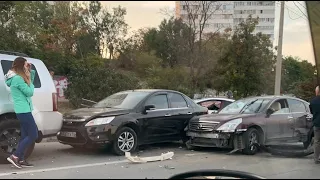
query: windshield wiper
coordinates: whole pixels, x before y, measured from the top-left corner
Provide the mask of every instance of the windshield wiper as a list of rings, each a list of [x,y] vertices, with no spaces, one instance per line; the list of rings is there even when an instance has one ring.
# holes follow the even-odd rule
[[[262,100],[262,101],[258,107],[255,112],[256,113],[259,111],[262,106],[262,105],[265,100]]]
[[[251,105],[257,101],[259,100],[257,99],[247,104],[240,110],[240,114],[241,114]]]

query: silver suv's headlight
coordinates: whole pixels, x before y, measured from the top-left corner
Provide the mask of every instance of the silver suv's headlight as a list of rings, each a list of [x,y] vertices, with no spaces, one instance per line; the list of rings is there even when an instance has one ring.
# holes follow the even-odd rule
[[[218,131],[227,132],[235,132],[236,127],[240,124],[242,123],[242,118],[237,118],[239,119],[235,119],[228,122],[224,124],[217,129]]]
[[[94,119],[88,122],[85,126],[94,126],[99,125],[108,124],[116,117],[114,116],[110,117],[103,117]]]

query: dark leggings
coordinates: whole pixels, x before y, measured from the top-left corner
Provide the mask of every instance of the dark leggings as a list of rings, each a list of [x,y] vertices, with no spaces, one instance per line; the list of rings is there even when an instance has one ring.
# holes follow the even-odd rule
[[[32,113],[18,113],[20,114],[16,114],[20,122],[21,130],[21,137],[20,141],[16,150],[13,154],[19,158],[19,160],[24,160],[24,154],[30,145],[33,144],[38,137],[38,129],[34,119]]]

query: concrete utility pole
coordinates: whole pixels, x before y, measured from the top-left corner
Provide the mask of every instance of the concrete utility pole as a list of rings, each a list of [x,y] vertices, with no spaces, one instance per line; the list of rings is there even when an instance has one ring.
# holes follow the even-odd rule
[[[280,17],[279,30],[279,34],[277,51],[277,60],[276,67],[275,84],[275,90],[274,94],[276,95],[280,95],[281,84],[281,80],[282,62],[282,51],[283,33],[284,17],[284,13],[285,1],[281,1]]]

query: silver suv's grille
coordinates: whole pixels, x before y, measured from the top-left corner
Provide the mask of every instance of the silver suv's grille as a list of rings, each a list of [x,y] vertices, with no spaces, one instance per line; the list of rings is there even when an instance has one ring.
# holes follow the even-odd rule
[[[219,122],[203,122],[199,121],[201,122],[190,122],[189,127],[190,130],[195,131],[211,131],[216,130],[214,129],[218,126]]]

